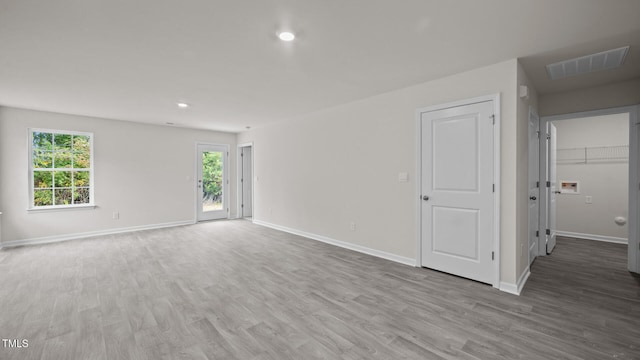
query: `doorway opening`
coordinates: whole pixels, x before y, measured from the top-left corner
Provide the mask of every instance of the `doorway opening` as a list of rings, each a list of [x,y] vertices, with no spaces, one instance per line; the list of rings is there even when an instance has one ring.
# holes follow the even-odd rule
[[[243,218],[249,220],[253,220],[253,193],[253,144],[250,143],[238,145],[238,182],[237,186],[238,190],[238,218]]]
[[[638,273],[638,235],[637,207],[638,203],[637,144],[637,107],[618,108],[548,117],[542,117],[541,128],[547,130],[540,148],[547,153],[541,156],[541,179],[546,180],[546,196],[542,196],[541,217],[541,227],[545,228],[546,241],[540,241],[539,255],[552,254],[555,237],[596,240],[627,245],[628,256],[627,269]]]
[[[228,186],[228,171],[229,145],[223,145],[196,143],[197,170],[196,206],[197,221],[203,221],[227,218],[229,213]]]

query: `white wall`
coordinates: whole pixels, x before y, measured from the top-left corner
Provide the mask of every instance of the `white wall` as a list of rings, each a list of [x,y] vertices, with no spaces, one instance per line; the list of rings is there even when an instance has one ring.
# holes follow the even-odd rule
[[[2,241],[28,240],[85,233],[107,231],[153,225],[195,221],[195,145],[196,141],[229,144],[231,152],[230,185],[235,185],[235,134],[231,134],[142,124],[120,121],[1,107],[0,114],[0,208],[2,215]],[[27,212],[28,202],[28,180],[27,131],[29,127],[90,132],[94,133],[95,193],[96,209],[47,212]],[[120,219],[112,220],[113,211],[119,211]],[[232,210],[235,214],[235,201],[231,201]],[[235,199],[235,193],[232,188],[231,199]]]
[[[526,121],[519,126],[521,108],[517,98],[517,85],[529,81],[519,73],[517,59],[500,63],[380,95],[237,135],[239,143],[254,142],[255,190],[254,219],[323,236],[408,259],[416,259],[416,133],[415,109],[495,93],[501,93],[501,243],[500,254],[502,282],[514,284],[522,273],[518,252],[521,243],[527,241],[526,236],[526,203],[517,202],[518,196],[526,196],[526,175],[519,174],[520,158],[526,158]],[[6,108],[0,108],[0,209],[3,213],[2,241],[37,238],[194,220],[195,199],[193,181],[195,163],[194,142],[202,141],[230,144],[232,153],[230,175],[235,176],[235,135]],[[96,188],[97,209],[27,214],[27,127],[49,128],[93,132],[95,136]],[[409,183],[397,182],[398,172],[409,172]],[[231,190],[232,214],[235,214],[235,191]],[[121,212],[119,221],[111,218],[113,210]],[[356,222],[356,231],[350,231],[349,223]]]
[[[517,84],[519,89],[520,86],[525,86],[529,89],[529,94],[528,98],[520,98],[518,95],[517,106],[517,185],[516,208],[517,235],[516,264],[518,279],[524,274],[529,265],[528,246],[528,225],[529,221],[528,210],[529,194],[528,196],[529,176],[529,145],[528,134],[529,112],[531,107],[538,112],[538,96],[537,92],[522,66],[518,62]]]
[[[616,216],[628,217],[628,161],[619,162],[602,162],[582,164],[558,164],[557,169],[557,180],[576,180],[580,182],[580,194],[576,195],[564,194],[559,194],[557,198],[557,231],[589,235],[593,238],[600,238],[612,240],[626,241],[628,237],[628,225],[620,226],[613,221]],[[623,145],[629,145],[629,116],[625,114],[612,115],[554,121],[557,131],[557,145],[559,149],[578,148],[600,146]],[[592,196],[593,204],[586,204],[586,196]]]
[[[640,104],[640,78],[636,78],[631,80],[600,86],[557,93],[545,94],[540,96],[539,104],[540,116],[558,115],[579,112],[634,105]]]
[[[516,252],[518,239],[516,211],[526,211],[526,203],[523,209],[516,209],[516,184],[518,156],[524,156],[516,145],[520,141],[516,121],[517,63],[515,59],[328,109],[300,118],[239,134],[238,143],[254,142],[255,198],[254,219],[265,222],[327,237],[398,256],[415,259],[416,255],[416,144],[416,109],[489,94],[501,93],[502,115],[501,138],[502,145],[501,204],[501,280],[514,284],[517,278]],[[398,182],[398,172],[409,172],[409,183]],[[349,224],[356,222],[356,230],[351,232]]]

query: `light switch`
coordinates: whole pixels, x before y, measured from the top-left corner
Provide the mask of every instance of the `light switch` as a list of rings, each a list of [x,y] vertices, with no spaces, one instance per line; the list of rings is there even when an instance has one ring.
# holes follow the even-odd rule
[[[400,172],[398,175],[398,181],[401,182],[408,182],[408,173],[404,172]]]
[[[588,204],[592,204],[593,202],[592,196],[586,196],[585,199],[585,203]]]

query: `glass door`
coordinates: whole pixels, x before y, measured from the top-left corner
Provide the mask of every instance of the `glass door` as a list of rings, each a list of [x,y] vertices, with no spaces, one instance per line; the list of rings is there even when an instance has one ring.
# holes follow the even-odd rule
[[[228,179],[227,175],[228,153],[228,145],[219,145],[197,144],[197,164],[198,168],[197,181],[197,211],[198,221],[202,221],[226,218],[228,218]]]

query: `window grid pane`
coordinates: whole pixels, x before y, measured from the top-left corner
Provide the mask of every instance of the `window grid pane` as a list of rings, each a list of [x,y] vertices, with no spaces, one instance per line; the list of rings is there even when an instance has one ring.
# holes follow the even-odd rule
[[[39,189],[34,191],[34,206],[48,206],[53,205],[53,190],[51,189]]]
[[[48,150],[36,149],[33,152],[33,168],[52,168],[53,165],[52,152]]]
[[[52,188],[53,184],[52,172],[50,171],[34,171],[33,184],[34,188]]]
[[[75,188],[74,195],[74,204],[88,204],[90,201],[90,189],[87,187],[77,187],[79,188]]]
[[[55,205],[70,205],[72,202],[72,190],[70,189],[54,189],[54,197]]]

